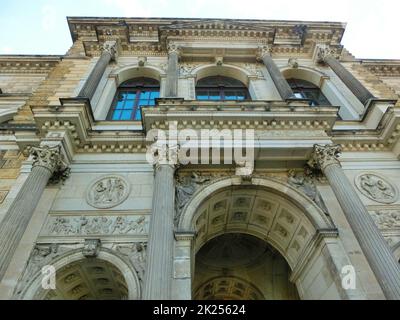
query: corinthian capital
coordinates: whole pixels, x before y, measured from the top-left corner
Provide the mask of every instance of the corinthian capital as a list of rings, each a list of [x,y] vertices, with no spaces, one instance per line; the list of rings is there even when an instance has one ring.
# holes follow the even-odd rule
[[[262,60],[264,56],[272,54],[271,53],[272,49],[271,47],[267,45],[262,45],[264,46],[259,46],[256,52],[256,59],[260,61]]]
[[[106,52],[110,54],[112,60],[115,60],[117,53],[117,41],[107,41],[103,44],[102,51],[102,52]]]
[[[169,43],[167,48],[168,54],[169,55],[175,53],[179,56],[181,53],[181,47],[176,44],[171,42],[172,43]]]
[[[339,56],[334,48],[330,48],[329,46],[317,46],[316,49],[316,56],[315,58],[317,63],[324,63],[326,58],[329,57],[331,57],[338,60]]]
[[[53,173],[57,171],[65,169],[66,165],[62,159],[61,149],[59,145],[52,147],[46,145],[42,147],[31,147],[30,152],[33,157],[33,167],[38,166],[43,167],[49,170]]]
[[[320,145],[316,144],[314,147],[313,153],[309,161],[308,160],[308,165],[313,168],[319,169],[323,171],[327,166],[335,164],[340,165],[338,158],[341,152],[341,148],[340,145]]]

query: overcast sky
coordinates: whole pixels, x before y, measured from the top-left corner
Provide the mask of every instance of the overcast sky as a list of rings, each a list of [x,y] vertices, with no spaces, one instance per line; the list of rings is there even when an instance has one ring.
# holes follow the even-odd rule
[[[71,45],[71,38],[65,16],[164,17],[211,18],[229,18],[291,20],[332,21],[347,22],[347,27],[342,43],[350,52],[358,58],[400,59],[399,22],[400,0],[394,0],[253,0],[148,0],[0,0],[0,54],[64,54]]]

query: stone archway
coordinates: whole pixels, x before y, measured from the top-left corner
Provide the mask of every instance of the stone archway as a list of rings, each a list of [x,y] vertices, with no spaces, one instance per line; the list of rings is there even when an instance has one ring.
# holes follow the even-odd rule
[[[52,260],[47,264],[54,267],[56,271],[56,290],[43,290],[41,284],[43,276],[41,271],[35,273],[20,295],[20,299],[27,300],[58,299],[100,299],[112,299],[135,300],[140,299],[141,294],[140,285],[136,270],[123,259],[109,249],[101,248],[96,258],[87,258],[82,254],[82,249],[72,250]]]
[[[128,297],[128,288],[124,277],[118,268],[109,262],[99,259],[93,258],[91,259],[84,259],[68,264],[57,271],[56,276],[56,289],[47,291],[37,296],[38,299],[49,300],[126,300]]]
[[[316,205],[313,201],[281,180],[272,178],[252,178],[251,182],[243,184],[240,177],[230,177],[220,179],[199,189],[185,206],[179,219],[178,230],[184,232],[195,231],[195,236],[192,242],[191,264],[192,268],[192,287],[194,280],[196,255],[205,243],[214,238],[229,233],[239,233],[254,236],[266,242],[285,259],[290,269],[290,281],[296,285],[298,293],[301,299],[350,299],[354,294],[358,298],[362,297],[361,293],[355,291],[351,292],[344,290],[341,285],[341,272],[343,267],[351,264],[338,236],[337,230],[331,221]]]

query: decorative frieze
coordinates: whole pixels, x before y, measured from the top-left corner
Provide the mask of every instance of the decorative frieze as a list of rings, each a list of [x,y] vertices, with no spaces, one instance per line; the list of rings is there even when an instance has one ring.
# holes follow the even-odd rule
[[[376,224],[380,229],[396,229],[400,228],[400,208],[398,209],[381,209],[371,212],[370,213]]]
[[[70,236],[76,237],[101,235],[104,236],[110,235],[114,236],[123,235],[148,235],[149,216],[138,216],[93,216],[81,215],[83,216],[50,215],[45,225],[45,226],[41,232],[41,236],[55,237]]]

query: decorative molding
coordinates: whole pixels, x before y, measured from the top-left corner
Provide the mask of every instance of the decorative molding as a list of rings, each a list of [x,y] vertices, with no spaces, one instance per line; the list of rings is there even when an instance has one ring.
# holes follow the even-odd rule
[[[70,236],[79,237],[77,236],[111,235],[115,236],[120,235],[144,235],[148,234],[149,216],[103,216],[88,216],[84,215],[80,216],[65,216],[58,215],[54,216],[49,216],[47,223],[41,233],[41,236],[51,237]]]
[[[374,173],[362,173],[355,177],[354,183],[357,188],[363,195],[372,200],[381,203],[386,203],[388,204],[396,202],[398,199],[398,191],[395,185],[389,182],[386,178],[381,175]]]
[[[0,73],[21,74],[41,74],[45,75],[49,73],[61,60],[61,56],[36,57],[34,56],[4,56],[0,58]]]
[[[120,204],[126,200],[130,193],[130,186],[128,182],[123,178],[119,176],[115,175],[109,175],[96,179],[89,187],[86,196],[87,203],[93,207],[101,209],[106,209],[115,207]]]

